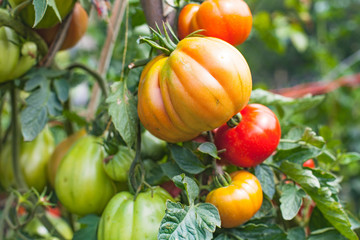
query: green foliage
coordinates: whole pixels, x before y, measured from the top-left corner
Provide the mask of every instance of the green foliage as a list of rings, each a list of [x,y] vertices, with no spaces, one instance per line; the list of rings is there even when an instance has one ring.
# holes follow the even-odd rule
[[[96,235],[97,229],[100,219],[100,217],[96,215],[86,215],[86,216],[78,220],[79,223],[82,224],[82,228],[74,233],[74,235],[73,240],[80,240],[84,239],[95,240],[97,239]]]

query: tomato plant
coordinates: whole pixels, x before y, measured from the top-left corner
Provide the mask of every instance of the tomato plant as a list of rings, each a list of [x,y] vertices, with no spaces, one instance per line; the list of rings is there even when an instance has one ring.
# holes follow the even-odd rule
[[[179,15],[178,26],[178,36],[182,39],[191,33],[197,30],[204,30],[198,33],[206,36],[219,38],[233,45],[238,45],[244,42],[249,36],[252,26],[252,14],[246,2],[242,0],[207,0],[199,4],[193,3],[185,6],[181,11]]]
[[[86,32],[88,24],[88,15],[84,8],[82,7],[80,3],[76,3],[74,7],[69,26],[64,40],[59,50],[65,50],[74,47],[84,35]],[[56,38],[58,31],[59,33],[60,23],[51,28],[37,29],[36,31],[41,35],[49,46],[51,45]]]
[[[225,151],[219,155],[226,161],[237,166],[246,167],[253,167],[261,163],[275,151],[279,143],[281,135],[281,130],[279,122],[275,114],[270,109],[263,105],[257,104],[250,104],[240,111],[241,116],[239,124],[232,128],[225,124],[220,127],[216,132],[215,137],[215,143],[218,149],[225,149]]]
[[[72,148],[62,160],[57,171],[55,182],[55,191],[61,203],[71,212],[80,215],[84,215],[92,213],[97,214],[101,214],[107,203],[115,193],[115,186],[112,180],[107,175],[103,169],[102,162],[105,155],[103,148],[99,147],[100,139],[90,136],[85,136],[76,142]],[[86,186],[91,186],[90,188]]]
[[[140,77],[138,100],[138,110],[140,121],[149,132],[161,139],[171,142],[179,142],[193,139],[203,131],[214,129],[224,123],[245,106],[250,97],[252,82],[250,70],[244,57],[235,48],[221,40],[213,38],[202,38],[194,37],[181,40],[169,57],[162,55],[155,58],[146,65]]]
[[[114,239],[142,239],[146,240],[151,239],[156,239],[161,221],[164,216],[166,207],[165,203],[168,199],[170,200],[173,198],[163,189],[157,186],[157,188],[141,193],[134,200],[134,196],[128,192],[123,192],[119,193],[112,198],[103,213],[99,224],[99,228],[97,236],[99,240]]]
[[[221,220],[221,226],[225,228],[230,228],[235,227],[251,219],[260,208],[263,200],[263,195],[260,183],[254,175],[246,171],[239,171],[231,174],[231,181],[228,185],[214,190],[209,193],[206,198],[206,202],[210,203],[216,206],[219,212]]]

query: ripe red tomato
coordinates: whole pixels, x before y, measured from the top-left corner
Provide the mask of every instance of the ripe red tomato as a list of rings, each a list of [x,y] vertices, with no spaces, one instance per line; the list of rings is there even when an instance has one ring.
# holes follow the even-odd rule
[[[69,27],[62,45],[60,50],[65,50],[74,47],[84,35],[86,32],[88,24],[88,15],[84,8],[82,7],[80,3],[76,3],[73,12]],[[35,30],[39,33],[39,35],[43,37],[46,43],[50,46],[55,39],[56,35],[60,27],[60,23],[51,28],[39,29]]]
[[[219,212],[221,220],[221,226],[224,228],[232,228],[244,223],[252,218],[261,207],[263,199],[262,189],[259,181],[254,175],[246,171],[238,171],[231,174],[232,182],[229,186],[222,187],[214,190],[209,193],[206,198],[206,202],[215,205]]]
[[[303,167],[315,168],[315,164],[313,160],[314,159],[309,159],[303,163]]]
[[[231,164],[242,167],[253,167],[261,163],[275,151],[279,143],[281,135],[281,130],[279,122],[275,114],[268,108],[260,104],[250,104],[240,111],[242,118],[241,122],[236,127],[230,128],[226,123],[217,130],[214,140],[218,150],[225,149],[227,150],[219,155],[220,157]]]
[[[199,33],[206,36],[219,38],[233,45],[238,45],[244,42],[249,35],[252,27],[252,14],[247,4],[242,0],[206,0],[201,5],[197,4],[188,4],[180,12],[178,23],[178,34],[181,39],[193,32],[200,29],[204,29],[204,31]]]

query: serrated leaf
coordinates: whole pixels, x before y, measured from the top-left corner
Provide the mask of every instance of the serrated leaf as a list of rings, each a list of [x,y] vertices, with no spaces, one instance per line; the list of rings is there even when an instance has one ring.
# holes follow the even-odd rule
[[[328,229],[319,230],[315,232],[312,232],[308,239],[309,240],[328,240],[333,239],[340,240],[344,240],[348,239],[346,238],[339,233],[339,232],[332,228],[326,228]]]
[[[253,217],[253,219],[272,218],[276,216],[276,210],[273,205],[271,201],[267,198],[265,197],[263,200],[260,210],[256,212],[256,213]]]
[[[160,166],[163,172],[167,177],[172,178],[177,175],[179,175],[183,173],[183,170],[177,165],[175,161],[169,161],[169,159],[166,163],[160,164]]]
[[[192,174],[197,174],[205,170],[205,166],[203,164],[197,157],[193,152],[186,148],[178,146],[179,145],[173,144],[168,144],[170,151],[172,157],[182,170]]]
[[[48,0],[48,6],[52,8],[56,16],[61,23],[62,19],[57,7],[56,4],[55,0]]]
[[[216,159],[220,159],[219,155],[218,157],[217,149],[215,145],[216,144],[214,144],[210,142],[205,142],[201,144],[198,148],[199,151],[201,152],[209,155]]]
[[[285,220],[290,220],[294,218],[297,214],[298,213],[301,206],[303,197],[307,195],[305,193],[304,191],[293,184],[286,184],[281,187],[282,193],[280,199],[281,205],[280,203],[280,208],[282,215]]]
[[[267,165],[263,164],[261,164],[255,167],[255,175],[258,179],[261,185],[263,192],[271,199],[272,199],[275,193],[275,188],[274,173],[272,169]]]
[[[22,134],[24,138],[24,141],[31,141],[36,138],[36,137],[44,128],[46,124],[48,119],[47,116],[47,110],[45,106],[41,106],[37,107],[26,107],[21,113],[20,118]]]
[[[302,135],[301,141],[303,141],[314,146],[318,148],[322,148],[325,144],[325,141],[323,137],[319,136],[317,136],[315,132],[310,128],[306,127],[304,132],[303,137]]]
[[[47,9],[48,1],[46,0],[34,0],[33,2],[35,13],[35,21],[33,27],[34,27],[41,21],[44,16]]]
[[[276,94],[260,89],[256,89],[252,91],[250,101],[252,103],[259,103],[265,105],[288,104],[295,102],[293,98],[286,97]]]
[[[294,180],[295,180],[312,199],[323,215],[342,235],[352,240],[358,239],[356,235],[351,228],[351,223],[350,225],[349,219],[343,208],[336,197],[328,186],[324,185],[320,187],[320,181],[313,175],[312,170],[304,169],[297,164],[291,163],[285,160],[280,167],[281,171]]]
[[[277,151],[273,158],[274,162],[281,162],[285,160],[301,165],[307,160],[312,158],[316,158],[318,156],[322,153],[322,149],[310,146],[298,146],[298,147],[290,149],[280,150]]]
[[[220,218],[218,211],[215,206],[207,203],[201,203],[196,205],[186,206],[182,206],[181,203],[175,203],[168,200],[167,203],[167,207],[165,215],[161,223],[158,238],[160,240],[205,240],[212,239],[213,234],[217,225],[219,228],[221,223]]]
[[[306,236],[305,231],[303,227],[297,227],[295,228],[291,228],[288,232],[288,234],[287,239],[290,240],[295,240],[306,239]]]
[[[189,177],[185,176],[185,174],[180,174],[182,175],[178,175],[172,178],[172,180],[178,188],[185,190],[187,194],[188,199],[190,204],[193,204],[194,202],[194,201],[199,194],[199,188],[197,184],[194,180]]]
[[[97,238],[97,229],[100,219],[100,217],[96,215],[92,214],[90,215],[88,215],[78,220],[79,223],[86,225],[86,226],[75,232],[74,235],[73,240],[81,240],[85,239],[90,240],[96,240]]]
[[[46,107],[47,105],[48,112],[50,115],[55,116],[60,115],[62,112],[63,108],[58,98],[57,98],[55,93],[51,91],[49,95]]]
[[[70,87],[68,81],[65,79],[61,78],[54,81],[54,88],[58,99],[62,102],[64,102],[68,100]]]
[[[107,98],[106,102],[109,103],[109,108],[108,110],[113,122],[115,127],[128,146],[130,147],[134,145],[136,138],[138,130],[139,131],[137,122],[139,121],[138,119],[136,101],[134,97],[128,90],[126,85],[126,81],[121,81],[113,84],[112,87],[112,91],[111,95]]]
[[[319,189],[320,187],[320,183],[318,179],[313,175],[312,171],[307,169],[303,169],[302,166],[288,161],[284,161],[280,166],[280,170],[290,178],[300,185],[305,188],[310,188]]]
[[[251,240],[260,240],[258,239],[267,240],[287,240],[287,236],[285,232],[277,225],[273,225],[257,224],[250,223],[236,228],[228,229],[223,233],[216,237],[215,240],[233,239],[240,240],[238,239],[244,240],[242,239]]]

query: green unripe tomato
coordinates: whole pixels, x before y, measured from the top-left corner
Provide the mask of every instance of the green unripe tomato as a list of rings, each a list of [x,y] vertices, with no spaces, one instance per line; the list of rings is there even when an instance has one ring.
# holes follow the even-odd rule
[[[131,164],[135,157],[135,152],[127,147],[123,146],[120,146],[118,152],[111,158],[109,158],[103,161],[103,166],[105,171],[110,178],[115,181],[122,182],[126,182],[128,178],[128,174]]]
[[[142,133],[141,138],[141,155],[142,159],[147,159],[158,160],[162,159],[166,152],[166,142],[156,137],[149,132],[149,131],[146,130]]]
[[[55,142],[50,130],[46,127],[33,141],[29,142],[21,142],[20,147],[20,152],[19,159],[20,169],[26,183],[30,187],[34,187],[38,192],[42,192],[47,184],[47,177],[46,168],[49,161],[51,155],[55,147]],[[0,159],[0,182],[4,188],[12,187],[15,185],[14,181],[14,177],[12,161],[11,146],[11,141],[8,141],[3,147],[1,152]]]
[[[21,11],[20,15],[22,19],[28,26],[36,28],[50,28],[54,26],[60,22],[55,12],[51,6],[48,6],[42,19],[36,26],[34,26],[35,20],[35,9],[33,4],[29,4],[28,6],[21,10]],[[55,3],[59,12],[61,19],[64,19],[70,12],[74,6],[75,2],[74,0],[54,0]],[[27,0],[9,0],[10,4],[13,8]]]
[[[102,146],[100,144],[102,139],[91,136],[84,136],[83,138],[79,139],[62,160],[58,168],[55,180],[55,191],[61,203],[72,213],[80,215],[95,214],[101,214],[107,203],[116,192],[115,184],[107,175],[103,169],[102,162],[105,156],[105,152]]]
[[[148,188],[148,190],[139,194],[134,201],[134,195],[128,192],[120,192],[111,199],[104,211],[100,220],[98,231],[98,240],[115,240],[119,239],[124,240],[156,240],[161,222],[165,214],[166,204],[167,199],[173,200],[171,196],[164,189],[157,187],[152,192]]]
[[[42,224],[38,218],[34,218],[24,227],[24,231],[32,237],[36,237],[36,239],[58,240],[60,238],[53,237],[47,228]],[[58,232],[62,235],[63,239],[72,239],[73,237],[73,232],[71,228],[67,222],[63,219],[61,217],[55,216],[50,213],[46,212],[46,215],[48,219]]]

